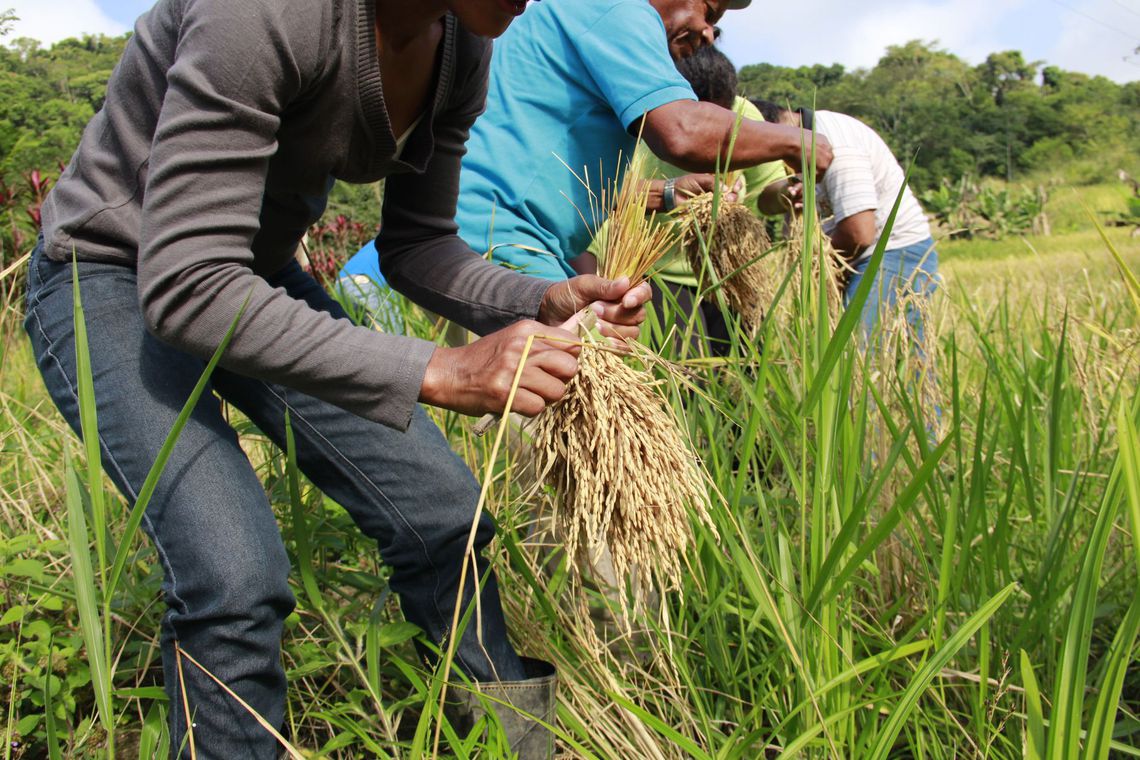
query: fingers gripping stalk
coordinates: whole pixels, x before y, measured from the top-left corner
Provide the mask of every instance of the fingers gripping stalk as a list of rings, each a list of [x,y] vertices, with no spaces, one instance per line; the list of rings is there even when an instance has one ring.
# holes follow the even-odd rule
[[[567,330],[572,329],[576,321],[579,334],[583,335],[594,329],[597,322],[597,317],[595,311],[587,309],[576,314],[560,326],[560,329]],[[501,415],[494,413],[487,413],[473,427],[473,433],[477,436],[483,436],[501,419]],[[513,394],[521,377],[521,370],[526,361],[527,354],[525,351],[519,365],[519,371],[516,376],[515,384],[511,389]],[[512,408],[509,400],[506,409]],[[528,350],[530,345],[530,339],[528,339]]]

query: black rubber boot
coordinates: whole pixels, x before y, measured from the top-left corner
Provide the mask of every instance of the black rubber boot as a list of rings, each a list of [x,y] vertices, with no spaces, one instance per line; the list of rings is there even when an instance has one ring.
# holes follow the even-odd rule
[[[554,726],[557,682],[556,670],[552,664],[541,660],[522,657],[527,680],[508,682],[478,682],[474,684],[479,692],[454,690],[449,700],[449,720],[461,736],[468,734],[476,722],[490,709],[498,719],[514,753],[522,760],[548,760],[553,757],[554,738],[549,726]]]

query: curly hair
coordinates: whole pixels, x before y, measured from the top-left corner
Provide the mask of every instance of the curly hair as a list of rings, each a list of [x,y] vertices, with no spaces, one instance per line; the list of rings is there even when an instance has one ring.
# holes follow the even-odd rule
[[[699,100],[714,103],[726,108],[732,108],[737,92],[738,81],[735,67],[725,54],[716,47],[711,45],[699,49],[695,54],[680,61],[677,65],[679,72],[688,80]]]

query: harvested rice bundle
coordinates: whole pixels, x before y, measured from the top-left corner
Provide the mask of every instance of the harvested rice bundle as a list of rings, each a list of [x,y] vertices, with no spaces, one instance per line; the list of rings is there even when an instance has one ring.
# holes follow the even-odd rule
[[[654,591],[680,587],[681,558],[692,539],[690,513],[708,524],[709,480],[671,411],[660,396],[653,373],[647,369],[636,369],[603,345],[589,340],[580,354],[579,369],[562,400],[536,419],[533,436],[536,443],[535,466],[539,480],[556,490],[554,522],[569,555],[595,566],[603,550],[609,550],[616,580],[631,579],[635,600],[647,599]]]
[[[700,287],[703,292],[717,282],[723,282],[722,288],[730,307],[739,315],[748,334],[754,336],[778,288],[780,281],[776,257],[765,255],[772,246],[764,224],[745,204],[718,199],[715,204],[713,194],[705,194],[689,200],[681,213],[682,246],[694,274],[700,278]]]
[[[585,329],[577,372],[563,398],[536,418],[532,431],[535,444],[534,467],[537,479],[555,490],[555,527],[569,555],[588,568],[608,550],[616,583],[630,582],[636,604],[651,597],[652,592],[680,587],[682,555],[692,541],[691,517],[712,525],[708,515],[711,480],[690,447],[685,430],[661,394],[651,367],[662,360],[634,343],[629,350],[641,352],[642,366],[634,369],[599,333]],[[599,273],[606,278],[629,277],[632,283],[643,281],[651,266],[678,241],[676,226],[658,224],[645,212],[648,187],[634,178],[642,176],[636,160],[624,173],[627,179],[613,195],[611,219],[599,236]],[[627,607],[625,594],[618,595],[623,609]]]

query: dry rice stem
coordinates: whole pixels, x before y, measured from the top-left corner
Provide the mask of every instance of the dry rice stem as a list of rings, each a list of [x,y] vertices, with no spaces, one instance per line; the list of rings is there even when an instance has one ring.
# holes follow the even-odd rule
[[[805,239],[803,220],[798,216],[789,223],[785,238],[793,243],[788,247],[780,269],[777,287],[786,277],[790,277],[785,293],[775,308],[774,316],[777,330],[785,329],[803,313],[816,313],[812,305],[802,303],[803,247],[796,244]],[[812,283],[819,283],[822,266],[830,330],[834,330],[843,310],[843,287],[849,268],[831,244],[830,240],[817,224],[810,252]],[[813,288],[809,291],[815,293],[817,289]]]
[[[919,438],[931,443],[939,441],[945,434],[946,419],[936,411],[946,409],[944,396],[937,377],[939,320],[935,319],[930,298],[903,287],[894,305],[882,309],[876,333],[870,339],[862,380],[874,388],[883,405],[871,402],[869,430],[870,445],[876,462],[885,462],[895,441],[886,420],[893,420],[897,424],[910,418],[908,407],[920,411],[923,428],[910,431],[907,445],[913,462],[922,462]],[[915,547],[903,539],[903,531],[899,528],[888,538],[878,553],[880,598],[910,599],[902,615],[909,620],[921,615],[928,603],[920,579],[911,575],[913,569],[920,566]],[[880,501],[884,511],[889,510],[913,474],[900,462],[895,467],[883,490]],[[933,518],[921,504],[911,512],[911,519],[932,524]],[[916,317],[924,325],[921,339],[912,324]]]
[[[641,370],[632,367],[610,349],[604,338],[586,331],[577,370],[562,399],[536,418],[533,426],[535,483],[549,485],[554,491],[554,528],[575,565],[571,576],[579,587],[583,569],[596,572],[607,552],[610,567],[595,573],[621,605],[623,628],[630,629],[627,594],[632,594],[634,611],[668,590],[681,588],[681,564],[693,538],[690,513],[712,527],[708,512],[713,484],[689,445],[683,424],[659,392],[651,365],[661,360],[654,355],[645,355]],[[613,280],[625,276],[634,284],[641,282],[651,268],[677,241],[679,234],[674,225],[655,224],[654,215],[645,213],[648,186],[640,181],[644,168],[637,158],[601,197],[602,207],[610,212],[605,230],[598,235],[600,275]]]

